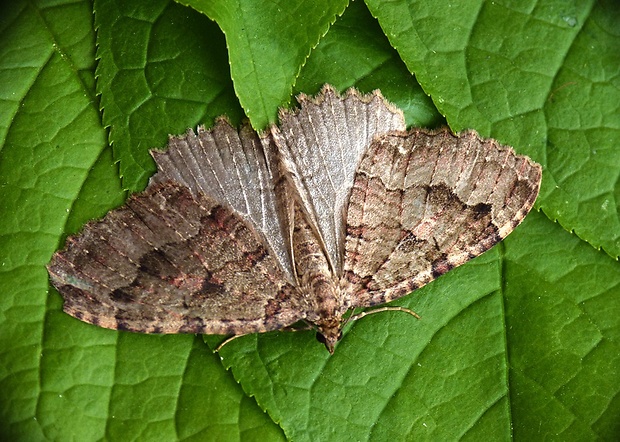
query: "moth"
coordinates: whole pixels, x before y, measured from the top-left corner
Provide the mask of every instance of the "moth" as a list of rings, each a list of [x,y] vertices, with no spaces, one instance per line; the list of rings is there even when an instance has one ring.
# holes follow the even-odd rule
[[[384,99],[379,90],[365,96],[352,88],[342,96],[327,84],[316,97],[299,95],[300,110],[279,110],[280,124],[259,135],[246,124],[238,131],[223,117],[210,129],[199,127],[179,137],[170,137],[167,151],[151,151],[158,168],[145,191],[131,196],[123,207],[111,211],[101,220],[88,223],[80,234],[68,238],[64,249],[56,253],[47,267],[52,283],[64,298],[64,311],[80,320],[106,328],[146,333],[197,333],[239,335],[281,329],[303,320],[313,327],[331,354],[342,335],[343,320],[352,309],[381,305],[405,295],[480,254],[508,235],[528,214],[539,192],[541,169],[536,163],[491,139],[483,139],[473,130],[456,135],[445,129],[433,131],[416,128],[407,131],[402,111]]]

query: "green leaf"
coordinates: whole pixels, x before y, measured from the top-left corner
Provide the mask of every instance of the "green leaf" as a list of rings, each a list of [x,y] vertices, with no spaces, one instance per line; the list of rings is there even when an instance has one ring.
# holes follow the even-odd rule
[[[169,134],[178,134],[198,124],[211,125],[215,117],[225,114],[235,123],[240,123],[242,113],[233,93],[222,35],[217,26],[205,17],[177,4],[163,0],[143,3],[137,2],[115,2],[103,0],[95,2],[95,24],[98,28],[97,39],[99,63],[97,67],[97,91],[101,96],[104,126],[110,126],[110,142],[114,149],[114,155],[120,162],[120,170],[124,188],[134,191],[142,190],[155,170],[155,165],[148,153],[149,149],[165,146]]]
[[[620,36],[617,31],[619,9],[613,2],[486,2],[462,4],[424,1],[300,3],[280,2],[192,2],[192,9],[168,1],[17,2],[0,6],[0,435],[2,440],[172,440],[283,440],[283,434],[295,440],[508,440],[614,440],[620,432],[620,264],[605,253],[619,256],[618,183]],[[401,312],[380,312],[349,324],[333,357],[306,331],[243,336],[223,346],[224,367],[199,336],[150,336],[103,330],[76,320],[61,312],[62,297],[49,288],[45,265],[67,235],[122,203],[128,191],[141,191],[155,169],[147,150],[165,145],[166,138],[226,113],[236,125],[246,115],[260,130],[275,119],[278,106],[290,106],[293,91],[314,94],[326,81],[343,90],[352,85],[366,92],[376,88],[405,111],[408,124],[435,126],[446,120],[453,129],[473,128],[535,158],[545,166],[539,206],[515,232],[493,250],[397,302],[420,313],[421,321]]]
[[[612,441],[620,432],[620,404],[617,399],[619,387],[617,380],[620,373],[620,327],[616,318],[620,311],[620,270],[618,262],[591,248],[577,238],[560,231],[557,225],[545,222],[541,215],[532,214],[520,228],[528,235],[512,235],[505,242],[505,256],[504,273],[511,275],[511,284],[505,284],[506,337],[510,345],[508,353],[510,368],[509,376],[515,438],[528,439],[544,434],[555,434],[560,439],[582,440],[599,438]]]
[[[71,204],[82,191],[81,187],[92,168],[92,182],[102,178],[110,180],[107,207],[118,199],[118,180],[115,172],[101,165],[106,156],[105,133],[100,126],[98,112],[93,105],[92,70],[94,58],[85,58],[80,42],[91,40],[91,49],[95,36],[88,22],[79,18],[90,13],[88,5],[72,4],[56,10],[36,7],[23,3],[3,7],[1,28],[3,36],[1,47],[2,97],[13,98],[2,102],[2,124],[6,129],[0,156],[0,212],[3,218],[0,224],[0,275],[2,323],[0,337],[2,356],[0,375],[3,396],[1,407],[2,435],[8,438],[39,440],[46,437],[52,416],[42,412],[41,421],[36,421],[37,411],[45,408],[45,396],[52,392],[42,378],[42,367],[45,362],[48,282],[44,266],[55,249],[66,222]],[[57,25],[53,18],[60,12],[75,24],[71,34],[54,32]],[[55,24],[46,26],[47,19]]]
[[[327,31],[338,15],[342,14],[349,0],[327,1],[306,0],[293,2],[285,0],[258,2],[251,0],[185,0],[180,2],[206,14],[217,23],[225,34],[231,68],[231,76],[235,85],[235,91],[243,108],[255,130],[263,130],[270,123],[276,122],[277,108],[290,99],[291,91],[300,70],[311,50],[318,44],[319,40]]]

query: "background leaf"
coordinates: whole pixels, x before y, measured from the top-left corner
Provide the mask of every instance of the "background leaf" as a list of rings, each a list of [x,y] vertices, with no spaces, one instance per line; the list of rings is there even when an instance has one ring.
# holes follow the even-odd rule
[[[119,161],[123,186],[133,191],[141,190],[147,185],[147,180],[155,171],[155,165],[147,151],[152,148],[165,145],[169,134],[178,134],[198,124],[211,125],[215,117],[225,114],[235,123],[240,123],[242,114],[232,89],[223,37],[217,26],[205,17],[175,3],[166,1],[142,2],[115,2],[103,0],[95,2],[95,24],[99,30],[97,35],[98,55],[100,62],[97,67],[97,91],[101,96],[104,126],[110,126],[110,140],[115,156]]]
[[[17,2],[0,6],[0,389],[0,437],[9,440],[150,440],[173,439],[214,440],[296,440],[511,439],[614,440],[620,432],[620,267],[615,259],[619,253],[618,191],[620,8],[613,2],[481,2],[464,6],[448,2],[413,1],[332,3],[191,2],[191,8],[163,1]],[[493,250],[397,302],[421,313],[421,321],[397,312],[375,314],[349,325],[333,357],[307,332],[252,335],[233,340],[221,350],[225,364],[196,336],[148,336],[104,330],[82,323],[61,313],[61,297],[49,287],[44,266],[68,234],[122,203],[127,191],[141,191],[154,169],[147,149],[164,146],[167,137],[226,113],[236,124],[246,115],[259,130],[274,120],[278,106],[290,106],[292,91],[313,94],[327,81],[342,90],[353,85],[366,92],[377,88],[404,110],[409,125],[437,126],[445,121],[455,130],[469,127],[515,147],[544,164],[543,189],[535,210],[515,232]]]
[[[235,85],[235,91],[244,110],[254,128],[261,131],[270,123],[276,122],[277,108],[290,99],[292,86],[305,60],[338,15],[342,14],[348,2],[347,0],[307,0],[292,2],[285,0],[276,0],[265,2],[258,2],[250,0],[187,0],[181,2],[205,14],[216,22],[225,33],[231,67],[231,75]]]

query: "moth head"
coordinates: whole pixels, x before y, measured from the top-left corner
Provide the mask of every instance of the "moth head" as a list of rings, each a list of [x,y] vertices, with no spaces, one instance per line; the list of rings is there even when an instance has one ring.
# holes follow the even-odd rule
[[[342,338],[342,331],[339,323],[334,325],[325,325],[319,326],[316,336],[318,341],[324,344],[330,354],[334,353],[335,346],[338,341]]]

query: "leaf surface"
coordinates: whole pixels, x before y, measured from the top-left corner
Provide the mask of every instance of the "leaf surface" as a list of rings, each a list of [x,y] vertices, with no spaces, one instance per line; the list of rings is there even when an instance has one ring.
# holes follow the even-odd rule
[[[618,182],[620,36],[618,7],[612,1],[569,3],[482,2],[462,8],[451,2],[408,1],[335,3],[324,10],[307,4],[269,3],[260,12],[244,2],[182,5],[164,1],[28,2],[21,0],[0,6],[0,376],[0,437],[9,440],[149,440],[174,439],[207,440],[367,440],[512,439],[613,440],[620,432],[620,348],[620,266],[613,258],[619,255]],[[226,113],[236,125],[246,115],[259,130],[275,117],[278,106],[290,106],[294,92],[316,93],[323,83],[332,83],[341,91],[353,85],[365,92],[377,89],[404,110],[409,125],[437,126],[446,121],[453,129],[474,128],[543,163],[543,189],[535,210],[507,239],[487,253],[397,302],[420,313],[421,321],[399,312],[378,313],[349,324],[332,358],[309,331],[245,336],[222,347],[222,362],[198,336],[145,336],[99,329],[62,314],[60,296],[49,288],[45,265],[64,238],[123,202],[129,192],[142,191],[154,169],[147,149],[164,146],[167,137]],[[220,337],[206,337],[211,347]]]

